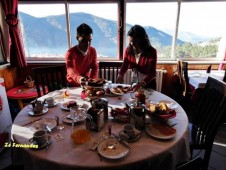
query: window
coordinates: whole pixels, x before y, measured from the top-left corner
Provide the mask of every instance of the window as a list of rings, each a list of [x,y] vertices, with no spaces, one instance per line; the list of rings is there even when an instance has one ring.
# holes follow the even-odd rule
[[[129,28],[134,24],[138,24],[144,27],[149,37],[152,46],[157,50],[158,54],[158,58],[170,58],[172,46],[173,38],[173,36],[172,36],[175,31],[175,25],[176,17],[177,5],[176,1],[171,3],[127,3],[126,10],[127,11],[126,15],[126,19],[127,27],[126,26],[127,33]],[[125,44],[128,44],[127,40]]]
[[[96,49],[98,54],[98,58],[106,60],[111,59],[118,60],[123,50],[128,44],[127,32],[133,25],[138,24],[144,26],[149,36],[152,46],[156,48],[158,53],[158,60],[174,60],[181,58],[188,60],[223,60],[226,49],[226,21],[225,23],[226,10],[222,8],[226,7],[226,1],[208,1],[204,2],[196,1],[188,2],[188,0],[182,1],[164,1],[160,2],[153,1],[149,2],[129,0],[125,4],[119,4],[123,1],[115,0],[108,0],[103,2],[100,0],[90,0],[85,2],[73,0],[67,1],[62,0],[55,1],[57,2],[40,0],[33,3],[27,0],[19,4],[19,14],[21,27],[27,60],[64,60],[64,55],[68,49],[76,44],[76,30],[77,26],[84,22],[90,25],[93,30],[93,37],[92,44]],[[119,13],[123,14],[122,21],[125,21],[125,29],[123,24],[118,21]],[[126,9],[121,12],[117,10],[123,10],[122,6]]]
[[[178,40],[182,41],[184,43],[177,44],[176,49],[176,57],[181,58],[192,58],[207,59],[222,60],[223,56],[221,51],[225,51],[225,44],[226,26],[226,21],[225,23],[226,15],[226,9],[225,11],[226,2],[201,2],[203,3],[197,2],[182,2],[181,7],[178,36]]]
[[[22,32],[26,58],[29,60],[39,60],[44,58],[48,60],[55,59],[62,59],[68,47],[66,24],[65,12],[65,8],[64,4],[47,4],[49,5],[41,4],[28,4],[26,5],[19,5],[18,9],[19,13],[20,23]]]
[[[93,30],[93,34],[92,45],[96,48],[99,58],[117,58],[117,50],[118,52],[117,46],[118,40],[117,36],[118,36],[117,30],[118,30],[117,26],[118,8],[116,3],[109,3],[107,4],[69,4],[70,16],[71,36],[72,44],[76,44],[76,29],[80,24],[84,22],[91,26]],[[100,10],[103,9],[105,10]]]
[[[76,29],[82,22],[86,23],[92,27],[93,31],[93,36],[92,45],[96,48],[99,58],[117,58],[117,20],[117,3],[99,4],[69,4],[69,24],[67,24],[66,18],[65,5],[64,3],[60,4],[54,4],[20,4],[18,8],[20,20],[27,60],[64,60],[65,52],[71,47],[77,44],[76,35]],[[95,9],[105,9],[104,11]],[[70,31],[69,38],[67,36]]]

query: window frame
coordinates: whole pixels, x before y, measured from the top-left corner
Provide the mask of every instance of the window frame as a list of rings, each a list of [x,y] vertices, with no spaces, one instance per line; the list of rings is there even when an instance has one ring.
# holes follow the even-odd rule
[[[126,16],[125,18],[126,10],[126,4],[129,3],[142,3],[140,2],[152,3],[159,2],[157,3],[172,2],[177,2],[178,6],[177,7],[177,14],[175,26],[175,30],[173,38],[171,56],[168,57],[170,58],[158,58],[159,61],[175,61],[179,59],[181,59],[189,61],[204,61],[202,62],[211,61],[224,61],[225,55],[220,58],[176,58],[175,56],[176,42],[178,34],[178,26],[179,22],[180,14],[181,3],[186,2],[219,2],[226,1],[226,0],[206,0],[202,1],[198,0],[184,0],[183,2],[175,0],[160,0],[162,1],[154,0],[129,0],[125,1],[117,0],[103,0],[105,1],[97,0],[88,0],[84,2],[85,1],[79,0],[54,0],[56,1],[50,0],[19,0],[20,5],[21,4],[49,4],[53,3],[55,4],[59,3],[61,4],[65,4],[66,21],[68,25],[69,23],[69,14],[68,7],[69,3],[74,3],[72,4],[80,3],[84,4],[85,3],[118,3],[118,36],[117,34],[118,40],[118,56],[115,58],[98,58],[99,61],[102,61],[123,60],[124,51],[127,45],[126,44],[127,33],[126,32]],[[71,41],[70,38],[71,31],[70,33],[70,28],[69,25],[67,29],[68,43],[69,45]],[[61,59],[57,61],[59,61],[59,62],[64,60],[64,58]],[[35,61],[30,59],[27,61],[31,61],[35,62]]]

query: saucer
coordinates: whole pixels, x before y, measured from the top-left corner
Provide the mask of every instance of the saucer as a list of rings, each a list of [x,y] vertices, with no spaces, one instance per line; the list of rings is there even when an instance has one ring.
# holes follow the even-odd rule
[[[37,150],[39,149],[42,149],[46,147],[52,143],[52,142],[51,138],[49,138],[46,143],[42,144],[43,145],[38,145],[38,147],[36,148],[31,148]],[[37,145],[35,141],[34,141],[30,143],[34,144],[32,145]]]
[[[59,103],[55,102],[54,103],[54,104],[50,105],[46,104],[48,103],[44,104],[45,107],[50,108],[55,106]]]
[[[136,129],[135,130],[135,137],[133,138],[124,138],[122,139],[128,142],[133,142],[139,139],[142,133],[142,132]],[[123,132],[123,131],[122,129],[119,133],[119,137],[120,136],[122,137],[129,136]]]
[[[48,112],[48,108],[47,107],[43,107],[43,108],[42,112],[38,113],[34,113],[31,109],[31,111],[28,111],[28,114],[32,116],[39,116],[44,114]]]

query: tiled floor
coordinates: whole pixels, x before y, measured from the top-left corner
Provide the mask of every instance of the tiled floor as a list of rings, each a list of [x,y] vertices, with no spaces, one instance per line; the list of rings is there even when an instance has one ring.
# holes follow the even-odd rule
[[[219,130],[215,140],[211,155],[209,166],[209,170],[226,170],[226,124],[225,124],[221,126],[220,130]]]

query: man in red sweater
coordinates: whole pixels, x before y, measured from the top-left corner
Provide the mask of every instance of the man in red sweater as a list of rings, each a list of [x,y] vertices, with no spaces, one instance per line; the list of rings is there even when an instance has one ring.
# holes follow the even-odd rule
[[[94,79],[97,78],[98,74],[98,69],[97,54],[95,48],[91,47],[92,36],[93,32],[91,27],[84,23],[77,27],[77,34],[76,38],[78,41],[78,45],[76,45],[68,50],[65,57],[66,62],[67,74],[67,81],[69,86],[80,86],[81,82],[86,78],[90,78]]]

